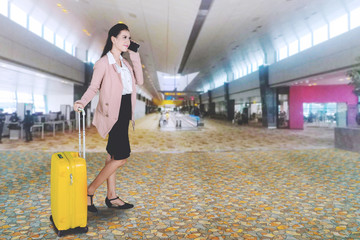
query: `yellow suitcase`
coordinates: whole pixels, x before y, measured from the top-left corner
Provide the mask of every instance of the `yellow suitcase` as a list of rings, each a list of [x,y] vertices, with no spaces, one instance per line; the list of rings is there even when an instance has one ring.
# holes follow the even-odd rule
[[[62,236],[74,233],[85,233],[88,231],[87,222],[87,176],[85,156],[85,114],[84,110],[81,110],[83,114],[83,146],[82,157],[80,157],[81,147],[80,112],[79,115],[79,153],[75,152],[59,152],[52,155],[51,164],[51,214],[50,219],[58,236]]]

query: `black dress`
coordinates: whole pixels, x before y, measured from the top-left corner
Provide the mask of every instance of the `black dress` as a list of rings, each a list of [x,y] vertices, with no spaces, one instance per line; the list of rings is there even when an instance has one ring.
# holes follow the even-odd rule
[[[128,134],[129,123],[131,119],[132,110],[131,103],[131,94],[125,94],[127,95],[122,95],[122,97],[118,120],[114,125],[109,133],[108,141],[106,149],[109,154],[116,160],[121,160],[125,159],[129,157],[131,152]]]

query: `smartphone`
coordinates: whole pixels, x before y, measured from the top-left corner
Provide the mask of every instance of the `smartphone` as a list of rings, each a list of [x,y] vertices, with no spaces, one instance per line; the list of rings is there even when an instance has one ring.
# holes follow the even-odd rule
[[[132,41],[131,40],[130,47],[129,45],[128,49],[134,52],[137,52],[139,47],[140,47],[140,45]]]

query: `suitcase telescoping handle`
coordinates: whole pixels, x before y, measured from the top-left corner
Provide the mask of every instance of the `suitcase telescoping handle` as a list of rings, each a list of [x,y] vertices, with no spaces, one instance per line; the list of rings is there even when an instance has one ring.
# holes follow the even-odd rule
[[[78,112],[79,116],[79,156],[85,159],[85,114],[86,116],[85,111],[86,110],[79,108],[78,109],[80,112]],[[82,112],[83,117],[82,122],[83,122],[82,126],[83,124],[83,151],[81,151],[81,122],[80,124],[81,118],[81,114]]]

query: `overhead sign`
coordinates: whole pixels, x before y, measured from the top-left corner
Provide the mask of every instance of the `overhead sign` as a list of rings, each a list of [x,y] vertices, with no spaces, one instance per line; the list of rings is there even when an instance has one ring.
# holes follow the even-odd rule
[[[183,96],[187,94],[179,92],[174,93],[176,92],[165,92],[164,95],[169,96]]]

